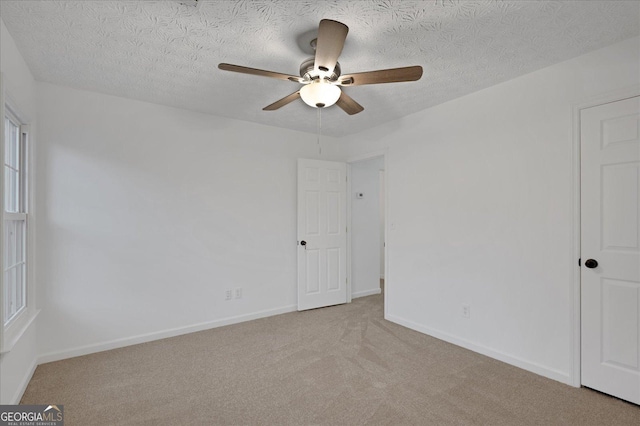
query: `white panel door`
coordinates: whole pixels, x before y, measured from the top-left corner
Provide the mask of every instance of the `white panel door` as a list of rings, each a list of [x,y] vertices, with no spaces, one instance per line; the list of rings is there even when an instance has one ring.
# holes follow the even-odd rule
[[[298,301],[298,310],[303,310],[345,303],[347,299],[347,287],[346,250],[347,246],[346,229],[346,163],[304,159],[298,159],[298,166]]]
[[[640,96],[582,110],[581,119],[581,314],[582,365],[581,384],[640,405]]]

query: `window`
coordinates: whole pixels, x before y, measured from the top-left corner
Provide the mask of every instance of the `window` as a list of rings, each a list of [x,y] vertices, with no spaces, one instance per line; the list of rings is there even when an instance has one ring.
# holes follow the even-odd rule
[[[27,305],[27,258],[26,254],[27,230],[27,219],[26,150],[27,135],[17,118],[6,107],[4,121],[5,134],[4,159],[4,206],[3,261],[3,323],[5,327],[17,318],[25,309]]]

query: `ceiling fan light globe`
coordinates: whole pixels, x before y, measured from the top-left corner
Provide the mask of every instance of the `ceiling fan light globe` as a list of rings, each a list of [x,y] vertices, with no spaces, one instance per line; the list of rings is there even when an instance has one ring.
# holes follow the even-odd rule
[[[319,80],[303,86],[300,90],[300,95],[302,99],[306,104],[315,108],[324,108],[335,104],[341,96],[341,91],[339,87],[321,80]]]

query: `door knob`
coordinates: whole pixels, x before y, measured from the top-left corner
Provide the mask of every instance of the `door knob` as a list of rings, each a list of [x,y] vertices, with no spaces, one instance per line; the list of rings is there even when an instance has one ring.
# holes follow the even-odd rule
[[[300,243],[300,245],[305,246],[306,246],[307,242],[306,244],[306,241],[302,240]]]
[[[598,266],[598,262],[594,259],[589,259],[585,261],[584,265],[588,268],[595,268]]]

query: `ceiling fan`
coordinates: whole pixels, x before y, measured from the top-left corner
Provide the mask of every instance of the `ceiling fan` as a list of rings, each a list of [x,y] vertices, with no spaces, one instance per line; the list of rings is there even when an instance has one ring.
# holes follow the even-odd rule
[[[396,82],[415,81],[421,78],[423,71],[421,66],[413,66],[364,72],[342,75],[340,65],[337,60],[342,51],[349,28],[344,24],[334,20],[322,19],[319,25],[317,38],[310,43],[315,49],[315,56],[304,61],[300,67],[300,77],[276,72],[223,63],[218,64],[219,69],[229,71],[268,77],[300,83],[304,86],[299,90],[263,108],[266,112],[276,110],[300,98],[308,105],[318,108],[325,108],[336,104],[347,113],[351,115],[361,112],[364,108],[339,88],[341,87]]]

